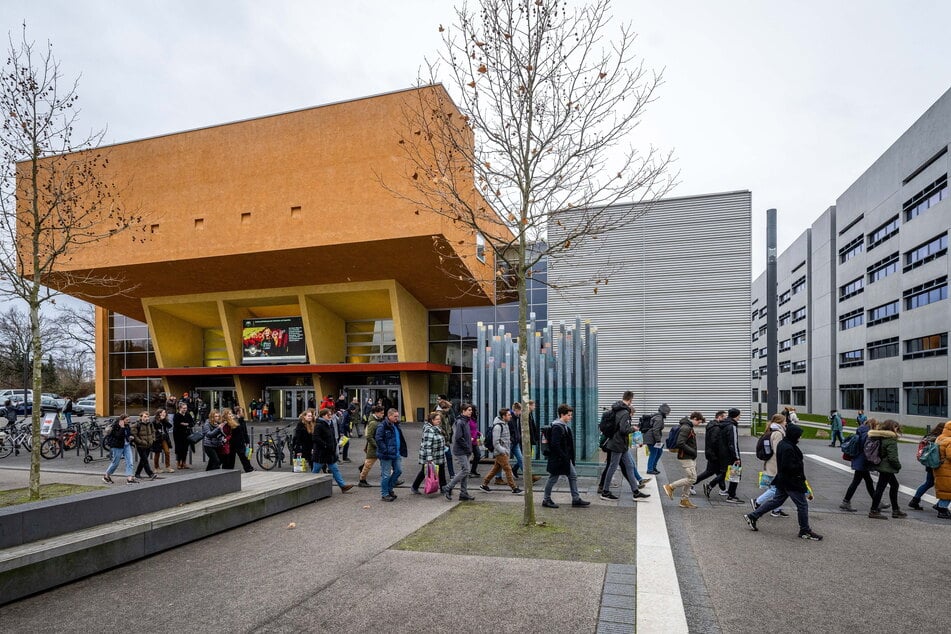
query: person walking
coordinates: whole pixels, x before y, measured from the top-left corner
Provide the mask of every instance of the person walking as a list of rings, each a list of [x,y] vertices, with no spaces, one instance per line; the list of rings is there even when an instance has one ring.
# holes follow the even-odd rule
[[[233,411],[234,418],[237,423],[237,427],[233,430],[231,442],[231,451],[229,461],[226,462],[226,468],[234,468],[234,464],[235,458],[239,459],[242,465],[244,472],[248,473],[255,470],[250,462],[247,452],[247,447],[251,445],[251,440],[247,425],[244,409],[240,406],[236,406]]]
[[[152,469],[149,464],[149,455],[155,442],[155,430],[147,411],[141,411],[139,420],[131,425],[131,430],[133,443],[137,452],[139,460],[134,476],[139,479],[144,468],[149,480],[155,480],[160,478]]]
[[[632,496],[635,501],[648,498],[649,494],[642,493],[639,489],[651,479],[641,478],[636,469],[630,451],[630,437],[633,430],[631,419],[633,392],[625,390],[621,399],[612,406],[616,422],[615,431],[604,443],[605,450],[610,452],[610,460],[605,470],[601,498],[605,500],[614,500],[619,499],[611,493],[610,488],[612,478],[620,463],[626,467],[621,473],[626,473],[625,478],[628,482],[632,492]]]
[[[573,437],[569,426],[573,417],[573,408],[566,404],[560,404],[557,410],[558,418],[552,422],[550,429],[549,452],[547,466],[549,477],[546,484],[542,506],[548,508],[560,508],[551,498],[553,489],[560,477],[564,476],[568,479],[572,500],[572,507],[589,507],[590,502],[582,499],[577,485],[577,475],[575,467],[575,453]]]
[[[935,441],[938,446],[939,456],[942,462],[934,471],[935,490],[938,501],[938,517],[945,519],[951,519],[951,513],[948,512],[951,505],[951,424],[945,423],[942,431]]]
[[[676,481],[664,485],[663,487],[669,499],[673,500],[673,495],[676,488],[682,487],[681,499],[679,504],[680,508],[693,509],[697,508],[689,499],[692,485],[697,481],[696,459],[698,454],[695,426],[702,425],[705,421],[703,415],[696,411],[680,420],[675,446],[678,461],[684,471],[684,477]]]
[[[704,441],[706,466],[704,471],[697,476],[697,483],[702,482],[708,478],[713,477],[710,483],[703,483],[703,489],[705,496],[709,499],[713,486],[717,480],[716,476],[720,473],[720,436],[726,416],[725,410],[720,410],[715,413],[713,422],[707,426]],[[726,488],[724,484],[720,483],[720,488],[724,496]]]
[[[221,468],[220,451],[224,443],[224,431],[220,425],[220,413],[216,410],[210,410],[207,419],[203,424],[201,429],[203,434],[202,446],[207,459],[206,471],[216,470]]]
[[[467,484],[469,474],[471,454],[473,449],[467,412],[471,413],[473,407],[467,403],[461,405],[461,414],[456,419],[453,425],[451,451],[455,466],[455,474],[442,491],[448,500],[452,500],[452,492],[456,485],[460,486],[459,500],[466,501],[475,499],[468,493]]]
[[[165,473],[171,473],[175,470],[170,466],[171,436],[173,428],[172,422],[169,420],[167,410],[163,408],[159,408],[155,413],[153,417],[153,425],[155,432],[155,442],[152,447],[153,457],[153,471],[157,473],[161,471],[160,466],[160,458],[164,453]]]
[[[786,414],[776,414],[770,420],[768,441],[772,451],[770,458],[763,463],[763,471],[771,479],[766,491],[756,498],[750,500],[754,512],[760,505],[764,504],[774,497],[776,493],[776,487],[771,483],[777,473],[777,457],[776,450],[779,444],[785,437],[785,431],[788,420]],[[789,517],[787,513],[780,507],[771,510],[771,517]]]
[[[376,428],[375,434],[377,449],[377,456],[381,466],[381,497],[383,501],[391,502],[397,499],[394,489],[402,472],[401,467],[401,459],[408,456],[408,451],[405,439],[399,425],[399,411],[391,407],[387,412],[386,417]]]
[[[378,460],[375,434],[376,430],[383,418],[384,408],[379,405],[372,405],[369,411],[368,423],[365,430],[366,443],[365,446],[365,459],[364,464],[360,472],[360,479],[357,487],[368,488],[372,485],[368,484],[367,478],[372,467]]]
[[[303,457],[307,462],[309,471],[313,465],[313,445],[314,429],[317,417],[316,412],[312,409],[308,409],[300,414],[298,423],[293,434],[291,446],[295,457]]]
[[[188,439],[196,422],[188,408],[188,403],[183,399],[178,402],[178,411],[174,414],[173,421],[173,435],[177,465],[178,469],[190,469],[191,467],[187,464],[189,451],[191,448],[191,444]]]
[[[726,487],[726,502],[733,504],[744,504],[736,495],[738,481],[727,482],[727,471],[729,466],[738,467],[742,466],[738,436],[738,421],[741,414],[740,410],[736,408],[730,408],[727,413],[727,417],[720,427],[718,456],[719,464],[719,471],[715,479],[710,482],[710,488],[715,484]],[[708,497],[707,486],[703,488]]]
[[[451,403],[445,399],[440,399],[435,410],[441,414],[439,426],[442,431],[445,440],[444,459],[449,478],[451,479],[455,476],[455,472],[451,450],[454,430],[453,430],[456,417],[453,414]]]
[[[924,482],[919,486],[910,502],[908,503],[908,507],[914,510],[924,510],[920,503],[921,498],[929,489],[935,485],[934,470],[930,467],[926,466],[926,477]],[[930,432],[923,437],[919,447],[919,453],[921,444],[930,443],[934,443],[942,433],[945,426],[945,422],[940,422]]]
[[[106,435],[104,441],[110,449],[112,460],[102,479],[106,484],[114,484],[111,476],[116,470],[120,461],[124,459],[126,464],[126,476],[128,484],[135,484],[140,481],[133,476],[133,469],[134,461],[131,429],[128,423],[128,415],[122,413]]]
[[[445,462],[445,456],[446,438],[442,429],[441,424],[444,417],[442,411],[433,411],[428,416],[424,424],[420,444],[418,461],[420,468],[418,473],[411,486],[411,493],[421,495],[419,488],[425,477],[427,469],[431,465],[438,473],[440,491],[446,487]]]
[[[664,432],[666,416],[670,414],[670,408],[666,402],[658,407],[658,412],[652,415],[650,419],[650,426],[645,430],[641,430],[644,437],[644,444],[650,448],[647,465],[647,473],[653,475],[659,474],[657,467],[658,462],[663,453],[664,447]]]
[[[797,443],[802,435],[802,427],[789,422],[786,428],[785,438],[780,442],[776,450],[777,458],[777,474],[773,481],[777,491],[775,496],[756,510],[743,516],[751,531],[758,531],[757,522],[764,514],[780,507],[787,498],[791,498],[796,506],[799,526],[799,537],[805,540],[820,541],[824,538],[812,530],[809,524],[808,503],[813,497],[808,488],[804,471],[804,456]]]
[[[494,464],[483,480],[479,488],[486,492],[491,492],[489,484],[494,476],[500,472],[504,473],[506,481],[513,494],[518,494],[523,492],[517,485],[509,462],[511,437],[508,424],[511,418],[511,413],[508,408],[501,408],[489,431],[492,436],[492,449],[494,460]]]
[[[857,512],[856,508],[851,505],[851,501],[860,483],[864,482],[867,491],[870,499],[874,499],[874,484],[871,478],[869,466],[864,454],[864,448],[868,433],[879,424],[875,419],[868,419],[857,427],[855,435],[859,438],[857,454],[852,458],[850,463],[853,470],[853,478],[839,507],[842,510],[849,512]],[[890,504],[884,503],[879,507],[882,511],[890,508]]]
[[[72,417],[74,406],[72,397],[67,396],[63,407],[63,414],[66,421],[67,428],[72,427]]]
[[[320,473],[326,465],[332,475],[336,484],[340,487],[342,493],[347,493],[354,487],[345,482],[339,470],[337,450],[338,446],[337,436],[334,429],[336,422],[333,417],[333,411],[329,408],[322,408],[314,425],[313,442],[312,473]]]
[[[880,504],[886,487],[889,487],[889,498],[892,510],[892,518],[901,519],[908,515],[899,509],[897,496],[899,486],[897,475],[901,468],[898,452],[898,446],[897,439],[901,432],[899,422],[889,419],[882,422],[877,429],[869,430],[866,443],[877,439],[880,444],[879,455],[882,461],[877,465],[869,465],[880,473],[872,502],[872,508],[867,517],[875,519],[888,519],[881,512]]]
[[[472,459],[470,473],[469,477],[476,478],[482,477],[478,472],[478,466],[482,457],[482,440],[477,421],[474,407],[470,405],[468,416],[464,413],[462,414],[468,418],[470,434],[472,441]]]
[[[831,439],[830,448],[835,446],[836,439],[838,439],[840,447],[843,441],[843,437],[842,433],[843,427],[843,421],[841,416],[835,408],[830,413],[829,419],[830,423],[830,435]]]

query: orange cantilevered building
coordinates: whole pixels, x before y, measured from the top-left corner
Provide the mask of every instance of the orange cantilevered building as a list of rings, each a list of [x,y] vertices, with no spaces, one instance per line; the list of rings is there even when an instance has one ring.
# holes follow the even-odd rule
[[[148,377],[153,400],[157,380],[168,395],[203,389],[214,405],[269,400],[287,418],[313,399],[345,389],[358,397],[387,395],[409,418],[431,403],[430,375],[449,372],[448,366],[429,362],[428,310],[456,305],[491,305],[494,301],[495,256],[474,230],[417,207],[398,193],[412,197],[411,166],[398,144],[407,109],[419,104],[420,91],[437,91],[441,100],[451,102],[441,86],[428,86],[104,147],[113,181],[122,185],[122,204],[144,215],[143,242],[131,242],[125,232],[73,251],[61,268],[76,274],[119,277],[126,289],[122,294],[96,299],[96,289],[71,286],[69,293],[97,304],[96,392],[99,412],[108,414],[138,405],[141,399],[118,392],[119,381]]]

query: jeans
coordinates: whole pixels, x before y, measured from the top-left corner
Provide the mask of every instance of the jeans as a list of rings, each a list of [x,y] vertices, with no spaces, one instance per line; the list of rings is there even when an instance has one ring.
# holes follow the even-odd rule
[[[495,461],[491,469],[485,477],[483,481],[483,485],[488,486],[492,478],[501,471],[505,474],[506,482],[511,489],[515,490],[517,487],[509,462],[509,458],[508,454],[500,454],[495,457]]]
[[[627,469],[627,480],[631,488],[632,493],[636,492],[641,478],[636,469],[630,451],[619,452],[611,452],[611,460],[605,472],[605,488],[610,487],[610,483],[614,473],[620,463],[624,464]]]
[[[951,504],[951,500],[939,500],[938,503],[938,508],[941,509],[947,510]]]
[[[685,473],[685,477],[669,484],[670,488],[675,489],[682,486],[682,491],[681,498],[685,499],[689,498],[691,486],[695,483],[697,478],[696,463],[696,459],[684,459],[678,461],[683,468]]]
[[[339,470],[337,463],[331,463],[326,465],[330,471],[336,484],[342,488],[346,485]],[[314,463],[312,469],[312,473],[320,473],[323,469],[326,463]]]
[[[872,509],[878,511],[886,486],[889,486],[889,500],[894,510],[898,510],[898,489],[899,485],[896,474],[891,473],[879,473],[879,477],[872,502]]]
[[[64,419],[65,417],[67,427],[71,427],[72,425],[72,412],[64,412]]]
[[[612,452],[608,451],[606,452],[605,467],[601,473],[598,490],[599,494],[604,490],[610,490],[611,484],[609,480],[607,488],[605,485],[605,476],[611,461]],[[619,465],[621,471],[622,477],[626,480],[628,477],[627,467],[622,461]]]
[[[577,475],[574,465],[569,463],[569,473],[567,476],[573,502],[581,500],[577,485]],[[555,485],[561,476],[559,475],[550,475],[545,487],[544,500],[551,501],[551,494]]]
[[[756,498],[755,503],[756,501],[757,508],[762,505],[765,504],[776,496],[777,490],[775,486],[770,486],[766,491]],[[780,506],[778,510],[782,510]]]
[[[831,431],[831,442],[830,446],[835,446],[836,439],[838,439],[840,447],[843,441],[843,437],[841,429],[837,430]]]
[[[934,475],[933,471],[930,467],[926,467],[926,480],[916,491],[912,500],[919,501],[921,498],[930,488],[934,486]]]
[[[789,491],[776,486],[776,493],[772,500],[767,502],[756,510],[749,514],[753,519],[758,519],[767,513],[780,508],[787,498],[791,498],[796,506],[800,532],[810,531],[808,513],[808,503],[806,499],[806,492],[794,491]]]
[[[467,482],[469,474],[470,462],[470,458],[468,454],[463,455],[452,455],[455,462],[455,474],[447,485],[450,492],[456,485],[460,485],[460,495],[468,495]]]
[[[150,478],[154,476],[154,473],[149,465],[149,461],[150,447],[136,447],[139,459],[138,466],[135,472],[135,477],[139,478],[144,468],[146,473]]]
[[[522,472],[524,463],[523,462],[523,456],[521,444],[514,444],[511,448],[511,457],[515,459],[516,463],[515,468],[512,472]]]
[[[481,459],[482,454],[482,450],[480,446],[473,440],[472,445],[473,451],[471,465],[471,473],[478,475],[478,466]]]
[[[854,472],[852,481],[849,486],[843,501],[846,502],[850,502],[860,482],[864,481],[870,498],[874,499],[875,492],[869,471],[860,471],[858,470]]]
[[[126,463],[126,478],[133,478],[133,469],[134,461],[132,444],[125,444],[124,447],[118,448],[115,447],[111,448],[112,461],[106,472],[106,476],[111,476],[116,470],[120,461],[124,458]]]
[[[647,472],[655,471],[657,464],[663,453],[663,445],[659,446],[651,446],[650,449],[647,464]]]
[[[379,459],[381,470],[381,496],[386,497],[392,494],[395,485],[401,474],[401,457],[391,459]]]
[[[447,471],[448,469],[449,478],[453,478],[455,475],[455,470],[453,465],[454,457],[452,456],[450,448],[447,446],[444,453],[446,459],[445,462],[445,467]]]

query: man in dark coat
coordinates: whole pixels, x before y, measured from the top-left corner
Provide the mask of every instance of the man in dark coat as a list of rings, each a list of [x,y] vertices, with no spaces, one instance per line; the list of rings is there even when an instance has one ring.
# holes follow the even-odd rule
[[[742,467],[738,433],[738,420],[741,414],[740,410],[736,408],[730,408],[726,419],[720,426],[718,455],[719,469],[717,476],[710,483],[709,488],[716,484],[722,487],[727,485],[726,502],[734,504],[742,504],[745,503],[736,496],[738,482],[727,482],[727,470],[729,466]],[[707,485],[703,489],[709,498]]]
[[[353,485],[348,485],[343,479],[338,467],[337,442],[333,427],[334,422],[330,408],[322,408],[319,413],[319,417],[315,424],[313,438],[313,473],[320,473],[326,465],[343,493],[349,492]]]
[[[698,483],[712,476],[716,476],[720,472],[719,458],[720,434],[722,430],[722,425],[726,415],[725,410],[718,410],[714,416],[713,422],[707,426],[704,442],[704,450],[706,462],[705,470],[697,476],[696,482]],[[709,483],[704,483],[703,488],[705,496],[709,498],[715,479]],[[720,484],[721,490],[725,493],[726,489],[725,484]]]
[[[551,425],[547,471],[550,475],[546,485],[542,505],[547,508],[558,508],[551,498],[552,490],[560,477],[564,475],[568,478],[573,507],[582,507],[589,506],[590,502],[581,499],[577,484],[577,476],[575,468],[575,456],[572,432],[568,425],[571,421],[573,416],[573,408],[566,404],[561,404],[558,408],[558,418]]]
[[[772,483],[776,488],[776,494],[773,499],[762,505],[756,510],[743,516],[752,531],[757,531],[757,520],[768,512],[780,507],[787,498],[791,498],[796,506],[799,524],[799,537],[806,540],[821,541],[823,537],[813,532],[809,526],[808,503],[813,497],[807,486],[804,470],[804,456],[797,444],[802,435],[802,428],[791,423],[786,426],[786,436],[778,445],[776,450],[777,460],[777,474]]]
[[[601,499],[608,500],[614,500],[619,499],[609,491],[613,475],[620,463],[624,465],[622,472],[629,484],[634,500],[647,499],[649,494],[641,493],[640,489],[649,482],[650,478],[642,478],[637,470],[630,452],[630,436],[633,430],[631,419],[633,392],[625,391],[621,399],[612,406],[616,423],[615,433],[605,440],[603,447],[605,451],[609,452],[610,460],[605,470],[602,487]]]

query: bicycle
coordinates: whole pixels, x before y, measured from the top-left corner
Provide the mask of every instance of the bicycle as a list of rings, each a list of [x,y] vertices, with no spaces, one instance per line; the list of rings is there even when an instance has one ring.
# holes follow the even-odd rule
[[[65,450],[71,450],[77,448],[81,448],[84,452],[84,462],[87,463],[91,462],[93,458],[90,454],[91,443],[89,437],[90,433],[88,429],[84,429],[81,425],[75,425],[71,427],[55,436],[51,436],[44,440],[40,447],[41,456],[46,459],[53,459],[58,457],[63,454]]]
[[[0,458],[8,457],[12,452],[19,456],[21,446],[28,452],[32,452],[32,434],[31,421],[28,419],[24,419],[14,424],[8,424],[3,430],[4,437],[0,439]]]
[[[285,432],[290,426],[276,430],[273,435],[269,432],[265,433],[262,440],[257,442],[258,448],[256,454],[256,459],[259,466],[263,469],[268,471],[276,468],[280,469],[284,460],[284,448],[289,445],[289,434]]]

